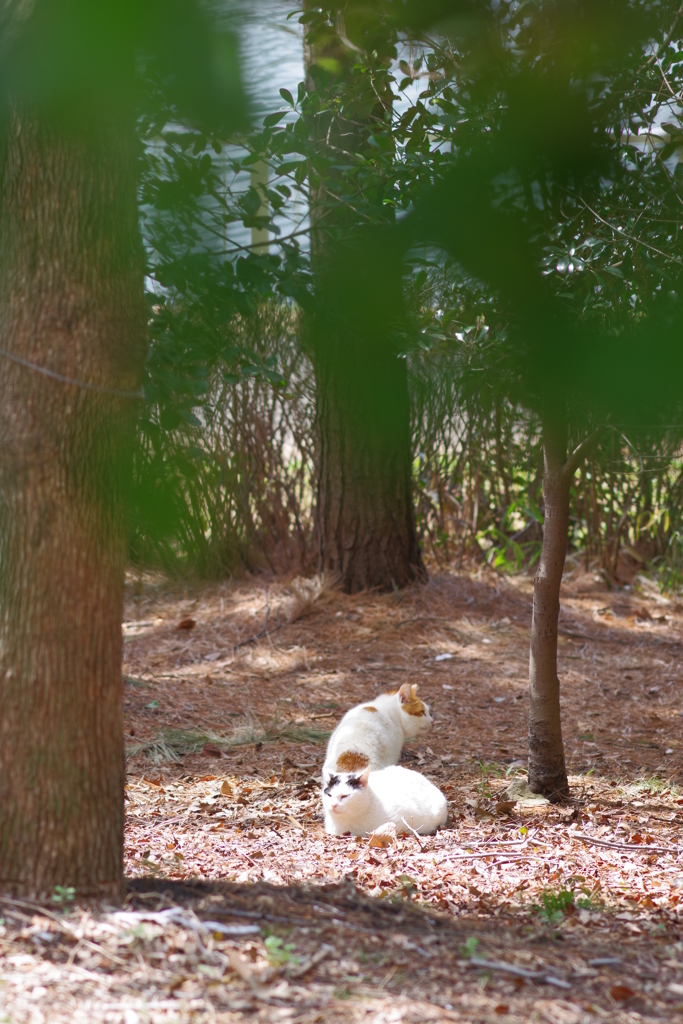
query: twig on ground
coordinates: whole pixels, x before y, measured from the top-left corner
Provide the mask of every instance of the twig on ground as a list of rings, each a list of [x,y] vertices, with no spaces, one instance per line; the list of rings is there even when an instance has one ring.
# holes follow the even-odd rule
[[[449,855],[448,861],[463,860],[469,860],[496,857],[504,857],[510,861],[523,859],[529,855],[525,853],[521,853],[502,851],[490,851],[486,852],[480,852],[468,854],[461,854]]]
[[[287,972],[288,979],[299,979],[328,956],[335,952],[334,947],[324,944],[300,965]]]
[[[405,817],[400,818],[404,824],[416,838],[422,852],[425,848],[421,840],[422,838],[417,831],[410,826],[406,821]]]
[[[591,635],[566,629],[558,629],[558,635],[574,639],[580,639],[592,642],[621,642],[618,640],[611,636]]]
[[[571,837],[589,843],[617,850],[653,853],[667,853],[678,855],[683,851],[670,847],[661,847],[646,843],[638,844],[623,844],[611,842],[592,837],[578,832],[570,833]]]
[[[571,985],[567,982],[541,971],[534,971],[508,964],[504,962],[490,961],[478,958],[472,958],[468,961],[472,966],[505,973],[528,980],[532,980],[548,984],[563,989],[570,989]]]
[[[461,641],[463,645],[467,643],[467,639],[463,637],[463,633],[449,624],[449,620],[440,617],[430,616],[420,616],[418,617],[403,619],[392,627],[396,629],[400,628],[407,624],[421,622],[437,622],[445,624],[445,628],[449,631],[454,633]]]
[[[242,647],[256,642],[265,635],[269,637],[280,629],[282,625],[279,609],[278,610],[278,624],[272,630],[268,631],[268,624],[270,612],[270,606],[266,605],[266,616],[264,626],[262,629],[252,636],[234,645],[233,646],[233,651],[236,651]]]

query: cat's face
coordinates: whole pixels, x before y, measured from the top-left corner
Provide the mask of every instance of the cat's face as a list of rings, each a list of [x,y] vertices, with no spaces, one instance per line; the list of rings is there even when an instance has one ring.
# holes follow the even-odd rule
[[[404,683],[398,691],[398,695],[402,724],[406,738],[414,738],[429,730],[433,724],[428,705],[417,697],[418,684],[412,684]]]
[[[347,815],[357,813],[359,806],[364,799],[369,773],[369,768],[362,773],[337,773],[330,775],[325,784],[323,791],[323,808],[340,821]]]

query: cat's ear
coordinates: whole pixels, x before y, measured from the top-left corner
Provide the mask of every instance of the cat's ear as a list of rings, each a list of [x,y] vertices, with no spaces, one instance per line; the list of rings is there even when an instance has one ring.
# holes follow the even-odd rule
[[[411,697],[414,701],[416,698],[417,700],[416,695],[418,688],[418,684],[416,683],[411,685],[410,690],[411,688]]]
[[[411,685],[408,683],[404,683],[400,688],[398,692],[399,700],[401,704],[410,703],[414,699],[411,690]]]
[[[364,771],[358,778],[359,784],[360,782],[361,787],[367,787],[370,771],[369,765]]]

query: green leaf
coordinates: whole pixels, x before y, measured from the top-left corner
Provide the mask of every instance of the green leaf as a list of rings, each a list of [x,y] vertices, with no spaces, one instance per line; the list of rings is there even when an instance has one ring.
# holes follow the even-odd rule
[[[286,111],[282,111],[280,112],[274,113],[266,116],[263,121],[264,127],[271,127],[279,123],[286,114]]]
[[[293,109],[295,105],[293,97],[291,93],[285,88],[281,88],[279,91],[282,98],[283,98]]]
[[[325,57],[319,57],[315,62],[315,64],[324,70],[332,74],[339,74],[343,69],[342,62],[335,58]]]
[[[188,424],[197,427],[201,427],[202,425],[200,420],[195,414],[188,410],[182,409],[178,409],[178,416]]]

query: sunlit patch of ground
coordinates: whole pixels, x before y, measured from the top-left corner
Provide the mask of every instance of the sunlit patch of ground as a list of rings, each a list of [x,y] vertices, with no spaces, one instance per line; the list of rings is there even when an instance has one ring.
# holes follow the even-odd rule
[[[49,918],[29,907],[2,904],[0,1015],[11,1021],[290,1021],[543,1021],[574,1024],[585,1021],[678,1019],[683,1008],[683,946],[678,908],[683,896],[683,807],[680,705],[682,612],[645,581],[632,591],[608,592],[600,578],[577,570],[563,587],[560,654],[564,733],[573,802],[565,806],[498,806],[498,799],[525,759],[531,580],[445,573],[401,595],[347,597],[329,588],[302,609],[295,583],[237,584],[177,593],[162,580],[146,579],[137,597],[131,587],[124,628],[126,729],[129,754],[125,856],[130,892],[123,916],[105,908],[53,910]],[[402,681],[417,682],[435,717],[435,728],[420,746],[405,750],[405,763],[424,772],[445,790],[450,801],[450,826],[432,838],[405,837],[383,850],[352,838],[327,837],[322,828],[318,782],[327,734],[346,708]]]

